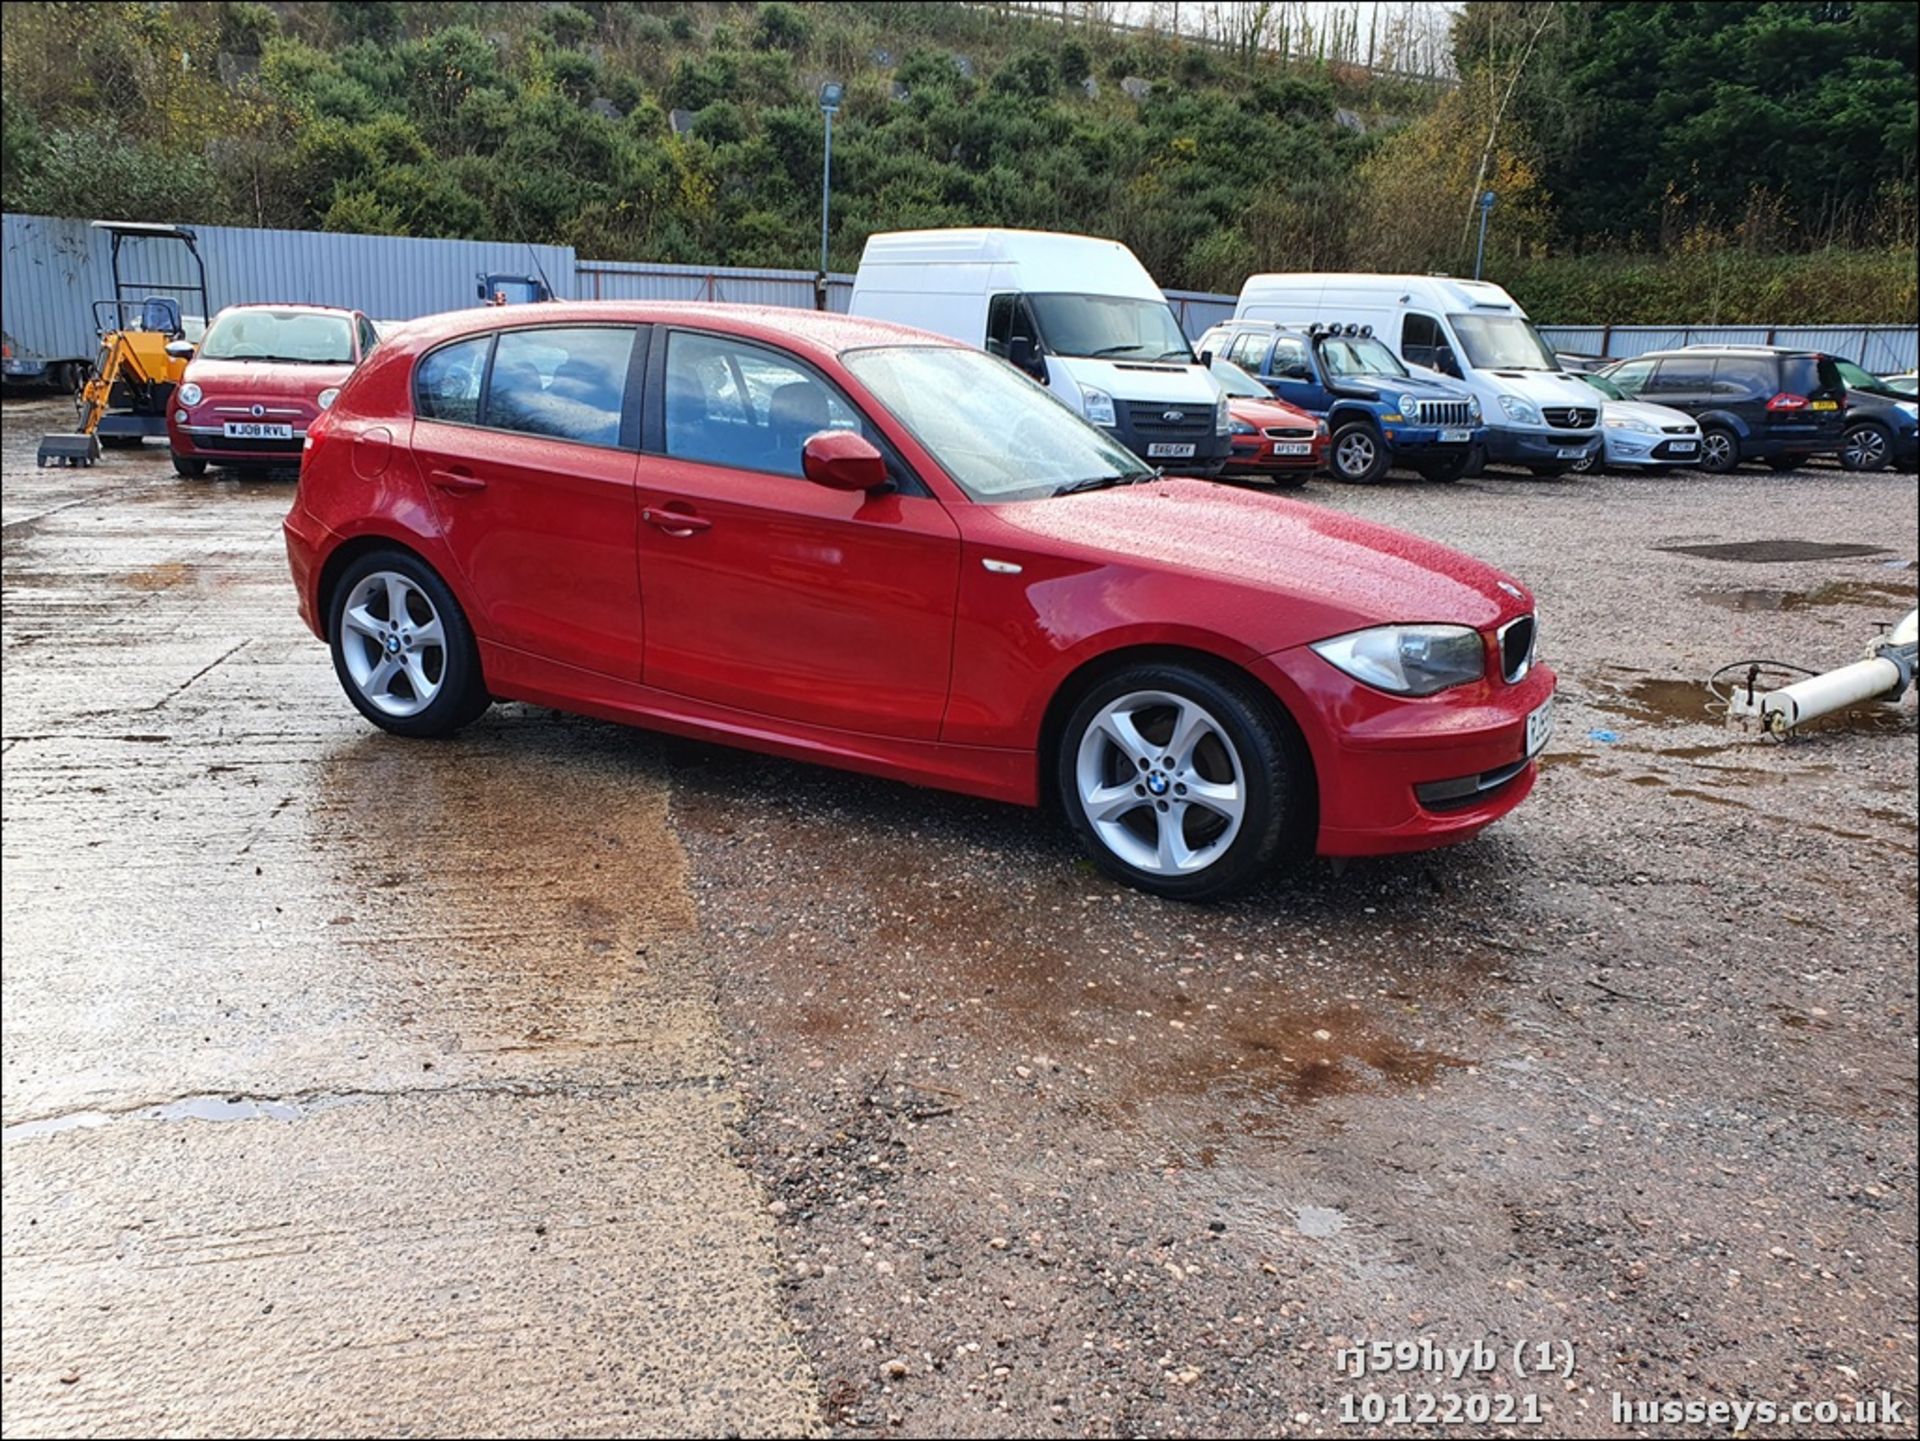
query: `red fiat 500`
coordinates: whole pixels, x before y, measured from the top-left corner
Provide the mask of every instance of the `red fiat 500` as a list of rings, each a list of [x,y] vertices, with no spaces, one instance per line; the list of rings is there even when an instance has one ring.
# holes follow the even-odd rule
[[[1143,889],[1187,899],[1219,894],[1309,852],[1350,856],[1429,847],[1473,835],[1527,795],[1548,730],[1554,675],[1535,661],[1532,597],[1492,567],[1412,536],[1267,493],[1161,478],[1001,360],[918,331],[819,313],[683,304],[597,303],[466,311],[393,331],[311,428],[286,540],[302,617],[329,646],[346,696],[373,724],[405,736],[443,735],[475,720],[494,699],[525,701],[1028,805],[1054,795],[1102,868]]]
[[[1264,480],[1295,489],[1325,466],[1329,432],[1325,421],[1297,410],[1274,398],[1267,389],[1234,363],[1215,358],[1209,368],[1228,396],[1231,419],[1230,454],[1223,475]]]
[[[212,321],[188,365],[169,414],[168,434],[175,471],[188,478],[203,475],[209,465],[288,465],[297,463],[310,424],[331,402],[353,369],[377,343],[373,325],[361,312],[329,307],[290,305],[242,305],[224,309]]]

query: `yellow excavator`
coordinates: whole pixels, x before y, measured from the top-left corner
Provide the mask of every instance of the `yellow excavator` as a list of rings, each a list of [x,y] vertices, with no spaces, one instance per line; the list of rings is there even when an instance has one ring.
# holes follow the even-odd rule
[[[114,297],[93,301],[93,324],[100,341],[98,354],[77,396],[78,424],[75,432],[48,434],[39,442],[38,465],[90,466],[99,458],[102,446],[139,446],[147,436],[165,436],[167,408],[192,353],[180,297],[198,297],[198,316],[203,324],[210,315],[205,269],[193,230],[165,224],[95,221],[92,226],[109,234]],[[182,245],[191,263],[191,283],[133,279],[122,275],[122,246],[128,241],[170,241]]]

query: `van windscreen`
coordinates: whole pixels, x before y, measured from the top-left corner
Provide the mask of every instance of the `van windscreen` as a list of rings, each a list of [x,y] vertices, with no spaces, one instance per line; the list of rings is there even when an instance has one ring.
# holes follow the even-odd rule
[[[1042,343],[1050,353],[1064,356],[1194,364],[1193,350],[1166,303],[1141,299],[1066,293],[1028,295]]]
[[[1561,368],[1557,357],[1528,320],[1514,315],[1488,315],[1454,313],[1447,317],[1466,354],[1467,361],[1473,368],[1483,370],[1526,370],[1557,371]]]

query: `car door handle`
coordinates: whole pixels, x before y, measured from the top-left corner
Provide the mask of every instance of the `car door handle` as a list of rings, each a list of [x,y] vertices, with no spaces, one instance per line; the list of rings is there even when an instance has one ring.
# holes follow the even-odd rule
[[[642,517],[648,523],[670,535],[682,538],[710,529],[712,522],[705,518],[685,512],[648,507],[642,509]]]
[[[486,489],[487,482],[462,469],[436,469],[429,472],[429,480],[436,488],[453,493],[469,493]]]

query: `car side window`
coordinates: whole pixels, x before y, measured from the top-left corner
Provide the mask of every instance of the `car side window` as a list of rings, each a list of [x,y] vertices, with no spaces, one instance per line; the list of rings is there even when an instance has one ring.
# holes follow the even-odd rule
[[[1008,345],[1013,333],[1014,308],[1015,296],[1009,292],[993,296],[989,302],[985,348],[990,353],[1002,358],[1008,356]]]
[[[1768,397],[1775,393],[1774,363],[1769,356],[1721,356],[1715,364],[1711,391],[1716,396],[1751,399]]]
[[[1267,336],[1252,331],[1236,336],[1229,351],[1228,358],[1247,372],[1256,376],[1262,373],[1265,353],[1269,342]]]
[[[618,444],[627,374],[636,332],[630,327],[586,327],[575,329],[541,329],[501,333],[487,392],[484,424],[490,427],[603,446]]]
[[[1279,379],[1310,380],[1312,376],[1305,342],[1282,336],[1275,343],[1272,359],[1272,374]]]
[[[1440,332],[1438,324],[1432,317],[1410,312],[1404,317],[1401,341],[1401,358],[1407,364],[1433,368],[1439,349],[1445,342]]]
[[[1713,360],[1711,356],[1696,356],[1676,355],[1661,359],[1658,363],[1651,381],[1645,388],[1648,394],[1698,394],[1707,392],[1711,388],[1713,373]]]
[[[361,359],[364,359],[371,354],[379,342],[378,334],[370,321],[363,315],[356,319],[360,340]]]
[[[669,333],[665,362],[665,453],[677,458],[797,477],[803,475],[802,450],[807,437],[824,430],[851,430],[876,439],[859,413],[837,390],[796,361],[750,343],[689,332]]]
[[[415,412],[419,418],[469,424],[478,423],[480,397],[492,335],[485,335],[441,347],[422,358],[416,368],[414,383]]]

